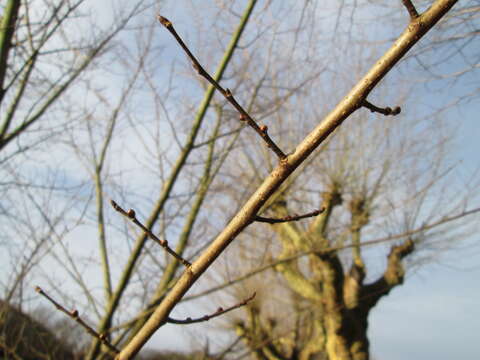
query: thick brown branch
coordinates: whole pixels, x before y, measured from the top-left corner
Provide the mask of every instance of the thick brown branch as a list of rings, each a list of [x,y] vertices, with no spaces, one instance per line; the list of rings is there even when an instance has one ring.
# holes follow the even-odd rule
[[[387,116],[390,115],[394,116],[400,114],[401,110],[402,109],[398,106],[394,107],[393,109],[389,107],[385,107],[385,108],[378,107],[371,103],[366,100],[364,100],[362,104],[362,106],[367,108],[372,112],[376,112]]]
[[[302,220],[303,219],[317,216],[323,212],[324,212],[325,208],[321,208],[321,209],[313,211],[309,213],[301,215],[294,215],[288,216],[281,218],[269,218],[258,216],[254,217],[254,221],[267,223],[272,224],[282,223],[287,222]]]
[[[382,297],[388,294],[394,287],[403,283],[404,275],[405,271],[402,264],[403,259],[414,251],[414,241],[410,238],[399,245],[392,246],[391,250],[388,256],[388,262],[386,270],[381,277],[374,282],[363,287],[361,291],[361,296],[368,308],[372,308],[378,301]]]
[[[417,18],[419,15],[416,9],[411,0],[402,0],[403,4],[406,8],[412,20]]]
[[[92,336],[99,339],[104,345],[108,347],[108,349],[117,354],[120,352],[117,348],[108,341],[106,335],[102,333],[100,334],[98,333],[83,320],[79,315],[78,310],[75,309],[71,311],[69,311],[52,298],[46,293],[38,286],[36,286],[35,291],[44,297],[50,302],[59,310],[67,315],[73,319],[79,324]]]
[[[228,88],[224,89],[217,81],[215,81],[201,65],[178,34],[169,20],[162,16],[158,15],[157,17],[160,23],[171,33],[182,48],[190,60],[192,61],[192,65],[199,75],[203,77],[219,91],[227,100],[240,114],[240,121],[246,121],[248,125],[254,129],[257,133],[280,159],[285,159],[286,157],[285,153],[275,144],[268,134],[268,130],[267,126],[259,126],[256,122],[238,102],[237,102],[232,93]]]
[[[130,208],[127,212],[121,207],[113,200],[111,200],[111,204],[114,209],[121,214],[126,217],[130,219],[133,223],[139,227],[153,240],[163,247],[167,252],[173,256],[186,267],[190,267],[192,265],[188,261],[184,259],[171,248],[169,246],[167,240],[159,238],[154,234],[143,224],[136,218],[136,214],[134,210]]]
[[[215,313],[209,315],[201,316],[203,317],[193,319],[189,317],[184,320],[180,320],[168,317],[166,322],[175,324],[184,325],[208,321],[213,318],[220,316],[226,313],[246,305],[253,300],[256,295],[256,291],[250,297],[228,308],[224,309],[220,306]]]

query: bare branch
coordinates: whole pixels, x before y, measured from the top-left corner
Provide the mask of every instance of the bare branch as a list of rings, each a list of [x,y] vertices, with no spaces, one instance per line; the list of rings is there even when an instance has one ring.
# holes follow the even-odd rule
[[[61,305],[51,297],[38,286],[36,286],[35,291],[44,297],[49,301],[59,310],[76,321],[79,324],[92,336],[100,340],[104,345],[108,347],[108,349],[117,354],[120,352],[118,349],[107,340],[107,336],[103,333],[98,333],[83,320],[79,315],[78,310],[75,309],[71,311],[69,311]]]
[[[185,325],[202,322],[207,321],[211,319],[222,315],[226,313],[246,305],[256,297],[256,291],[250,297],[228,308],[224,309],[220,306],[215,313],[198,318],[194,319],[189,317],[184,320],[175,319],[170,317],[167,318],[167,322],[169,323],[181,325]]]
[[[121,214],[126,217],[130,219],[133,223],[139,227],[153,240],[163,247],[167,252],[173,256],[187,268],[191,266],[191,265],[188,261],[184,259],[171,248],[169,246],[167,240],[159,238],[154,234],[143,224],[136,218],[136,214],[134,210],[130,208],[127,212],[121,207],[113,200],[111,200],[111,204],[114,209]]]
[[[268,147],[272,149],[278,157],[278,158],[282,160],[286,158],[285,154],[273,141],[268,134],[268,129],[266,125],[259,126],[256,122],[241,105],[237,102],[232,93],[228,88],[224,89],[217,81],[215,81],[201,65],[175,30],[172,23],[169,20],[159,14],[157,17],[160,23],[171,33],[182,48],[188,57],[192,61],[192,65],[201,77],[202,76],[220,92],[232,105],[240,114],[240,121],[246,121],[248,125],[254,129],[267,144]]]
[[[129,343],[125,346],[117,357],[118,360],[132,359],[150,338],[158,328],[164,324],[172,310],[175,306],[196,281],[227,247],[251,222],[261,208],[295,169],[299,167],[310,154],[357,109],[362,106],[363,101],[376,86],[409,50],[447,13],[458,0],[437,0],[422,16],[422,21],[406,28],[397,40],[365,75],[324,119],[316,128],[312,130],[287,158],[277,166],[257,189],[224,229],[192,265],[180,278],[163,300],[146,323]],[[172,27],[170,22],[167,22],[168,28]]]
[[[411,0],[402,0],[403,4],[406,8],[412,20],[417,18],[419,15],[416,9]]]
[[[269,218],[258,216],[254,217],[254,221],[267,223],[272,224],[282,223],[287,222],[302,220],[303,219],[317,216],[326,210],[322,207],[321,209],[313,211],[309,213],[301,215],[291,215],[281,218]]]
[[[376,112],[382,114],[386,116],[390,115],[394,116],[400,114],[401,110],[402,109],[398,106],[394,107],[393,109],[389,107],[382,108],[374,105],[366,100],[364,100],[362,104],[363,107],[367,108],[372,112]]]

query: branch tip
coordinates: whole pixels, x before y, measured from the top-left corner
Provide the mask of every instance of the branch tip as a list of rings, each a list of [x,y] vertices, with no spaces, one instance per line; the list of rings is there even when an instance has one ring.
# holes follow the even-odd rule
[[[172,24],[168,19],[164,17],[159,14],[158,13],[157,18],[161,24],[167,28],[171,27],[172,25]]]

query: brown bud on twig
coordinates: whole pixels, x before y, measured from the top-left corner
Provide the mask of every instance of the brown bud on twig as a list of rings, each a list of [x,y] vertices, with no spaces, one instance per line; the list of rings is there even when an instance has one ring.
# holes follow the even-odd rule
[[[134,219],[136,216],[136,214],[134,210],[133,209],[129,209],[127,213],[127,215],[130,219]]]

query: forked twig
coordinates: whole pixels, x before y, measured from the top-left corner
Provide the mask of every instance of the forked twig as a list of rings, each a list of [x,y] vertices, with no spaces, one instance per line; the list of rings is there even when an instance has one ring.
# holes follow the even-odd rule
[[[171,33],[182,48],[188,57],[192,62],[194,69],[219,91],[232,105],[240,114],[240,121],[246,121],[248,125],[254,129],[266,143],[268,147],[272,149],[281,160],[286,158],[285,154],[275,143],[268,134],[268,129],[266,125],[259,126],[256,122],[238,102],[237,102],[232,93],[228,88],[224,89],[217,81],[215,81],[201,65],[175,30],[171,21],[160,15],[156,17],[162,25]]]
[[[79,324],[92,336],[99,339],[104,345],[108,347],[108,349],[117,354],[120,352],[114,345],[109,342],[106,335],[102,333],[102,334],[97,333],[94,329],[87,324],[79,315],[78,310],[75,309],[71,311],[69,311],[51,297],[38,286],[36,286],[35,291],[41,295],[54,305],[57,309],[64,313],[68,316],[73,319]]]
[[[208,315],[203,316],[199,318],[191,319],[193,318],[188,317],[184,320],[175,319],[170,317],[167,318],[167,322],[174,324],[184,325],[208,321],[213,318],[220,316],[226,313],[246,305],[256,297],[256,291],[250,297],[228,308],[224,309],[220,306],[215,313]]]
[[[402,109],[398,106],[394,107],[393,109],[389,107],[382,108],[374,105],[366,100],[364,100],[362,104],[363,107],[367,108],[372,112],[376,112],[387,116],[390,115],[394,116],[400,114],[401,110]]]
[[[167,240],[159,238],[154,234],[143,224],[136,218],[136,214],[134,210],[130,208],[127,212],[113,200],[111,200],[111,204],[114,209],[115,210],[132,221],[136,225],[142,229],[150,238],[156,242],[161,246],[170,254],[174,257],[185,266],[188,268],[192,264],[186,260],[180,255],[176,253],[173,249],[169,247]]]
[[[254,221],[267,223],[272,224],[282,223],[287,222],[296,221],[307,218],[312,217],[314,217],[320,214],[325,211],[325,208],[321,208],[321,209],[313,211],[309,213],[301,215],[292,215],[281,218],[270,218],[258,216],[255,216]]]

